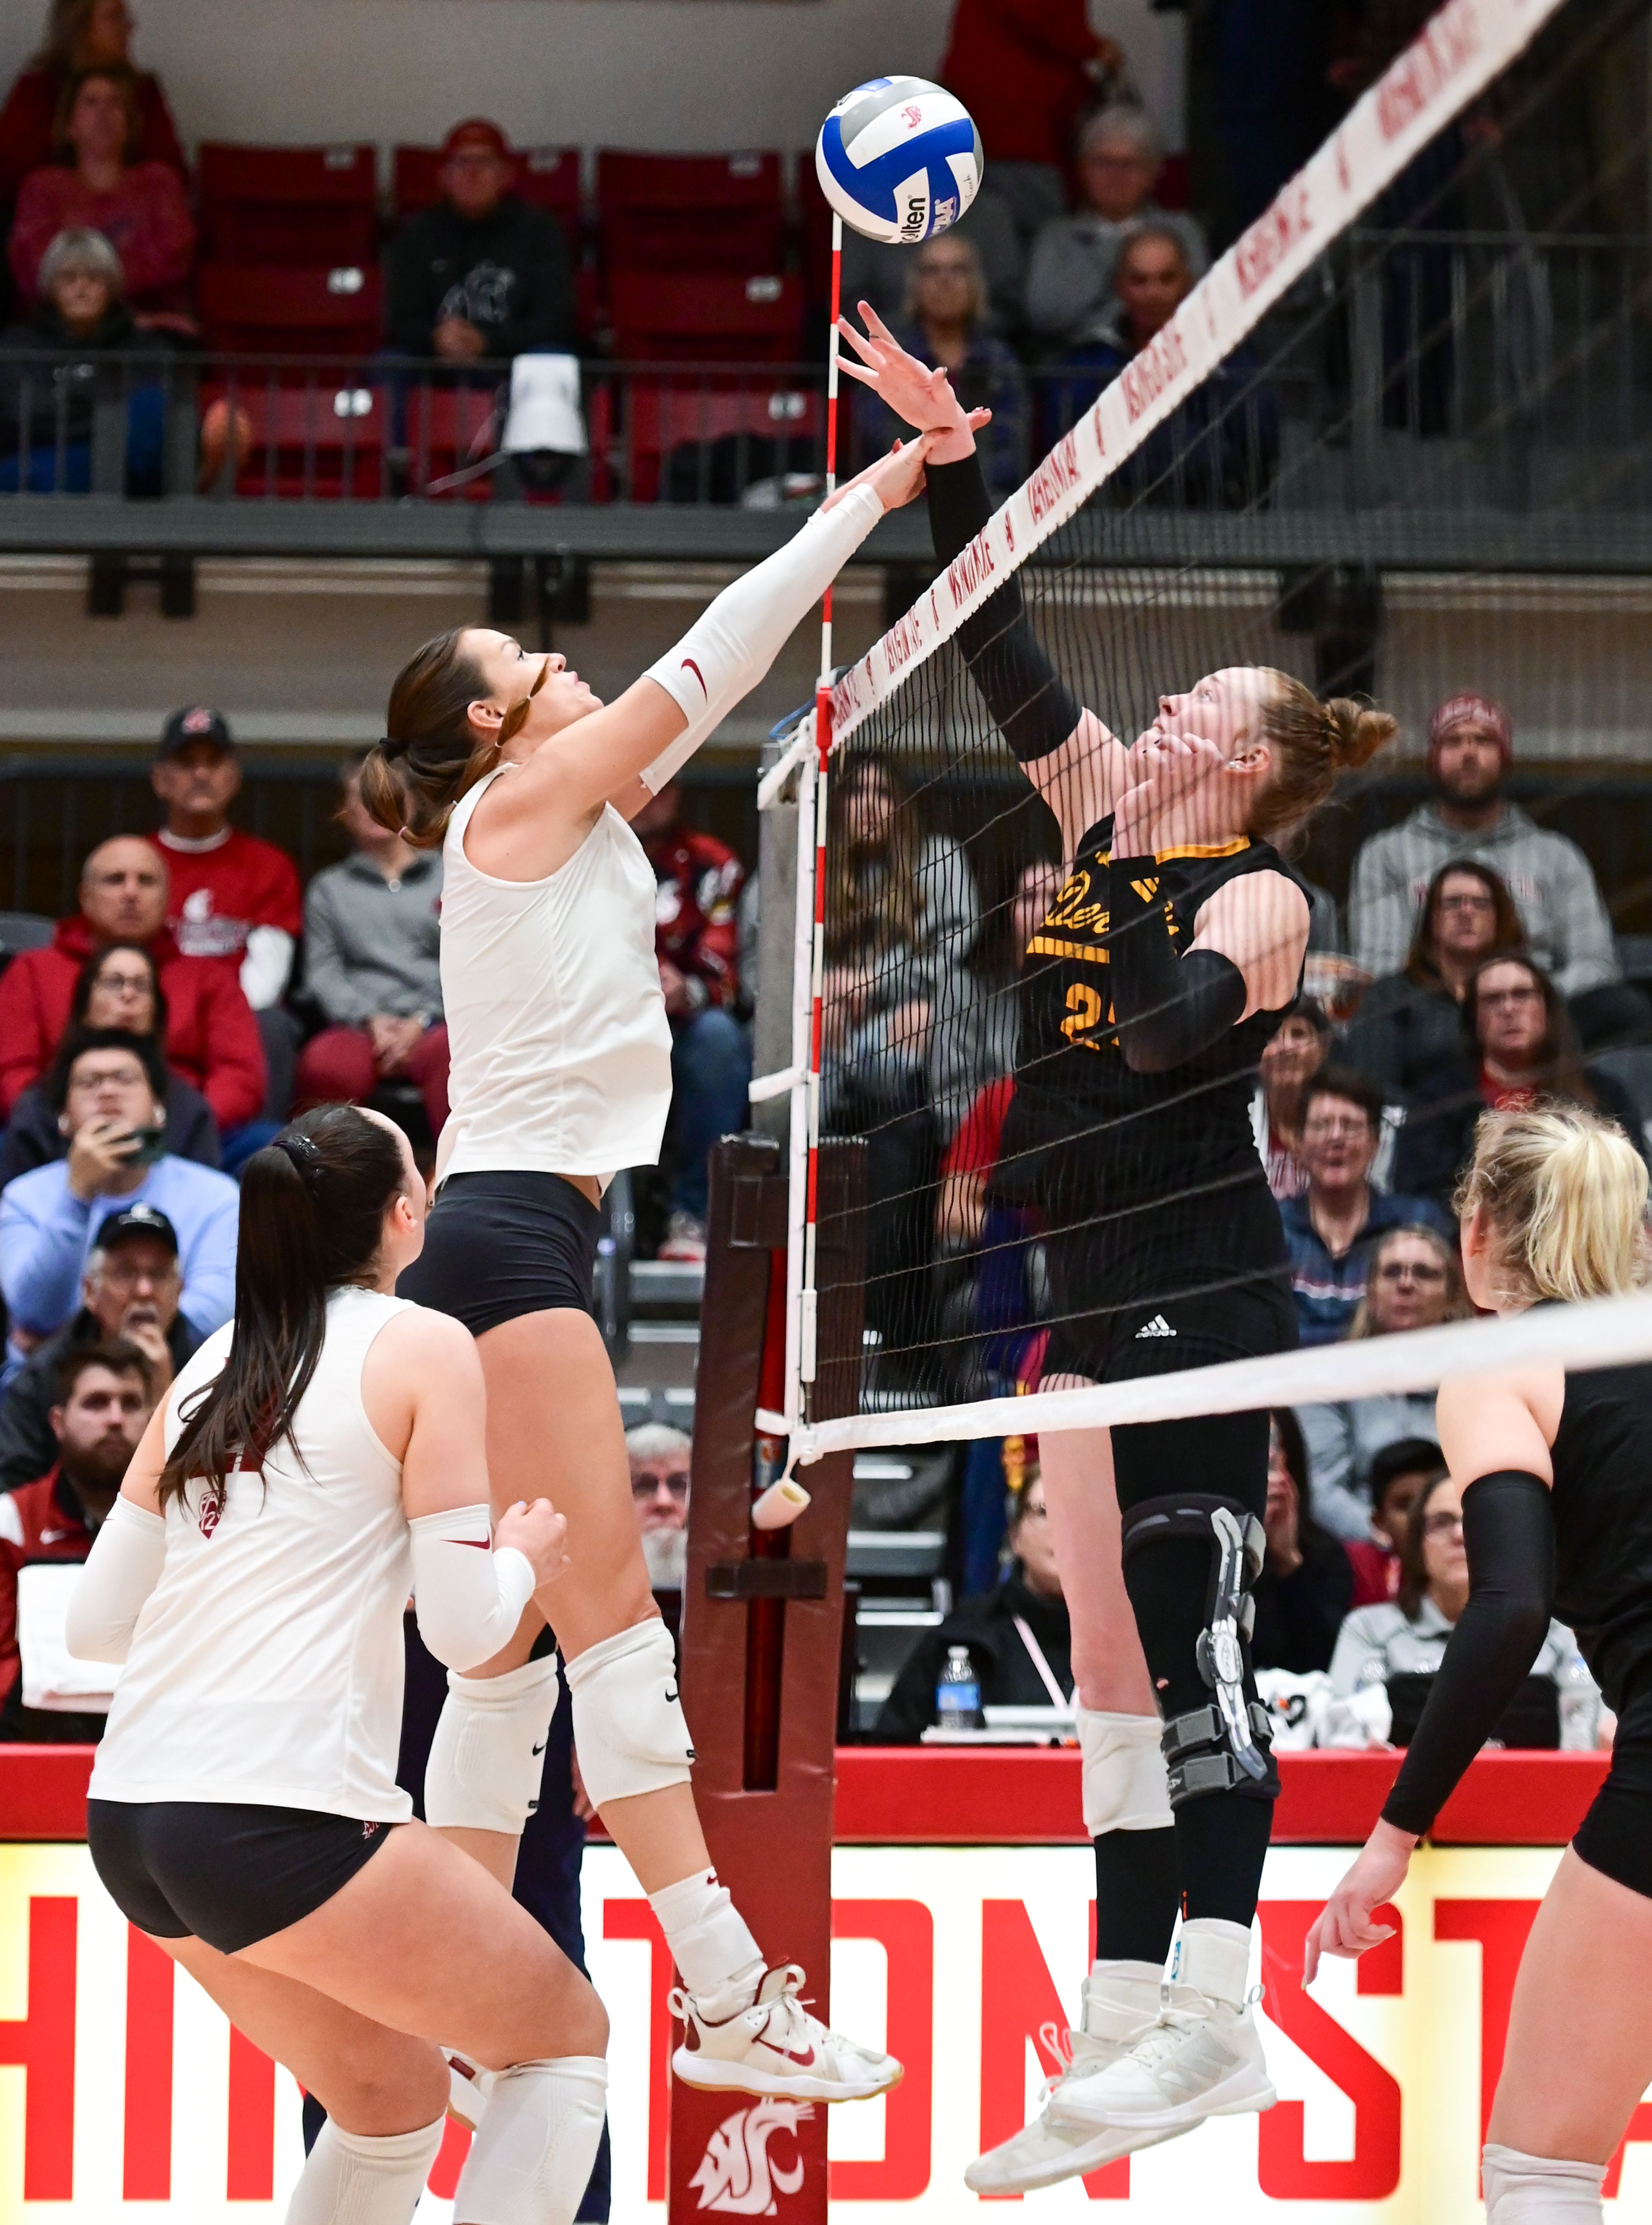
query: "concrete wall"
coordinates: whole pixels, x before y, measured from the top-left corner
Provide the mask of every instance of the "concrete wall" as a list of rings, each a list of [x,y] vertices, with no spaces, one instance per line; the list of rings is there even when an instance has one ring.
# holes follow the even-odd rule
[[[135,55],[161,75],[184,137],[275,143],[434,141],[459,116],[491,113],[522,143],[692,149],[751,146],[811,147],[826,109],[857,81],[889,70],[933,74],[943,49],[953,0],[815,0],[809,5],[780,0],[143,0]],[[1091,0],[1093,21],[1124,42],[1144,92],[1173,144],[1180,144],[1180,19],[1151,13],[1148,0]],[[10,0],[0,12],[0,83],[8,79],[37,41],[41,0]]]

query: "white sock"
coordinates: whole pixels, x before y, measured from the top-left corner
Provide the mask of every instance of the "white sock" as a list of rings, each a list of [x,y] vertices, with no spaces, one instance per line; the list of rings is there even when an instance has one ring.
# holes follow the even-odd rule
[[[1535,2156],[1489,2141],[1483,2149],[1483,2177],[1487,2225],[1601,2225],[1605,2165]]]
[[[1163,1976],[1162,1967],[1139,1961],[1122,1959],[1094,1962],[1083,1987],[1081,2027],[1092,2040],[1120,2042],[1135,2037],[1142,2022],[1151,2022],[1158,2014]]]
[[[324,2126],[294,2188],[286,2215],[286,2225],[409,2225],[445,2133],[445,2114],[428,2126],[396,2136],[366,2136],[345,2132],[330,2120]]]
[[[648,1896],[688,1991],[699,1997],[725,1987],[731,1980],[749,1979],[753,1985],[763,1965],[762,1951],[725,1889],[718,1884],[714,1869],[699,1872]]]
[[[1172,1973],[1173,1982],[1192,1987],[1237,2011],[1244,2007],[1249,1988],[1250,1929],[1223,1919],[1200,1918],[1184,1920]]]

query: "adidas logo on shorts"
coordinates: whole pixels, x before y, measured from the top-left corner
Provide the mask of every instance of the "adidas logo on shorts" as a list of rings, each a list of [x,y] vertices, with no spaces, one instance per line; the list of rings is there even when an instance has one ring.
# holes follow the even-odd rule
[[[1136,1339],[1174,1337],[1177,1333],[1165,1320],[1161,1314],[1156,1314],[1153,1318],[1136,1332]]]

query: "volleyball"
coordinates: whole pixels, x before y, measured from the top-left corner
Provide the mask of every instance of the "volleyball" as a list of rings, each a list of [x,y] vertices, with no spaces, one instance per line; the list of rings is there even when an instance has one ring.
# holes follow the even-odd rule
[[[831,110],[816,143],[818,181],[831,206],[853,231],[878,242],[915,244],[944,231],[958,221],[974,200],[984,169],[982,142],[971,116],[953,94],[919,77],[898,76],[876,79],[856,87]]]

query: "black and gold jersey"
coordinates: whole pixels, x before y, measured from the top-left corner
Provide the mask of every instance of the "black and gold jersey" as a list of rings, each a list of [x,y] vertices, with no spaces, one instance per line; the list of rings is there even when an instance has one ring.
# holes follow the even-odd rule
[[[1282,1011],[1256,1012],[1181,1065],[1166,1073],[1132,1072],[1118,1048],[1110,988],[1112,821],[1109,815],[1086,834],[1067,883],[1029,946],[1021,977],[1016,1117],[1005,1148],[1036,1165],[1037,1183],[1017,1185],[1060,1215],[1102,1203],[1149,1205],[1250,1176],[1265,1183],[1252,1132],[1250,1107],[1262,1050],[1279,1024]],[[1152,875],[1136,891],[1146,903],[1161,903],[1170,936],[1182,950],[1191,946],[1198,911],[1218,889],[1240,875],[1269,871],[1298,880],[1271,845],[1242,837],[1223,844],[1168,849],[1155,855]]]

